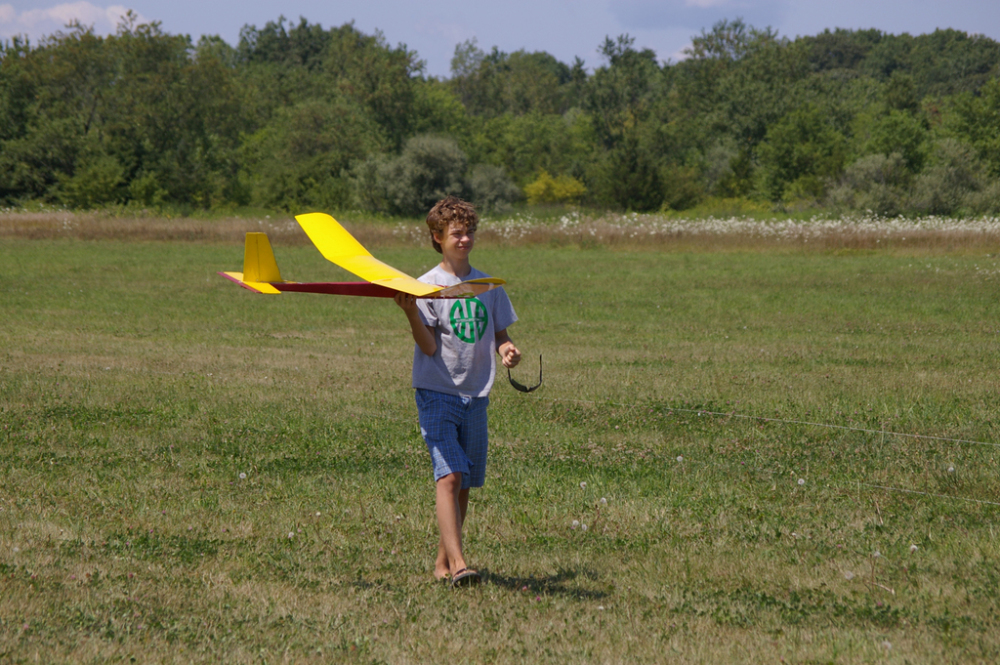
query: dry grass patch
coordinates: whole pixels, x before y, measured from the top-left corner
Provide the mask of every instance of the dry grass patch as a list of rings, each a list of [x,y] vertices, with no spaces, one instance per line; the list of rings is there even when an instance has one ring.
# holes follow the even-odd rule
[[[693,218],[647,214],[587,213],[571,212],[556,218],[537,218],[530,214],[484,218],[478,237],[487,243],[507,247],[542,245],[690,251],[774,251],[780,249],[816,251],[891,251],[911,253],[937,253],[1000,252],[1000,218],[989,217],[965,219],[931,217],[908,219],[871,216],[819,216],[811,219]],[[61,211],[25,213],[12,212],[0,213],[0,237],[39,239],[69,238],[86,240],[169,241],[242,243],[246,231],[264,231],[275,245],[294,246],[310,244],[291,214],[249,218],[238,217],[211,219],[161,217],[151,214],[131,218],[103,213]],[[339,219],[366,247],[401,245],[423,247],[428,246],[427,231],[421,220],[409,222],[374,222],[359,213],[349,213]]]

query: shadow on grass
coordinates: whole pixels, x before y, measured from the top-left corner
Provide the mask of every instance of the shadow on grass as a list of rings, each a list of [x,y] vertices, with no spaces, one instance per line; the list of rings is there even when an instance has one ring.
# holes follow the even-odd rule
[[[556,595],[583,600],[597,600],[605,598],[608,594],[602,591],[581,588],[573,583],[580,577],[594,581],[600,577],[592,571],[571,571],[563,570],[553,575],[543,576],[518,577],[501,575],[484,568],[479,571],[482,575],[485,582],[515,592],[528,592],[538,594]]]

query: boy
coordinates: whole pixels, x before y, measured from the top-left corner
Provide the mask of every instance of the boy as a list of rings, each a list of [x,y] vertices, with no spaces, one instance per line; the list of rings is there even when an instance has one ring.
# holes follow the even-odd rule
[[[479,574],[467,566],[462,549],[462,529],[467,510],[470,488],[484,485],[487,450],[487,426],[486,411],[489,393],[495,377],[495,351],[505,367],[512,368],[519,363],[521,354],[505,330],[517,317],[502,286],[470,299],[419,299],[407,294],[399,293],[394,300],[406,313],[415,343],[413,377],[421,431],[432,457],[436,486],[436,512],[441,537],[433,575],[456,586],[479,583]],[[443,255],[441,263],[420,277],[420,281],[445,286],[489,276],[471,267],[468,256],[473,247],[478,217],[472,205],[450,195],[431,208],[426,220],[434,249]]]

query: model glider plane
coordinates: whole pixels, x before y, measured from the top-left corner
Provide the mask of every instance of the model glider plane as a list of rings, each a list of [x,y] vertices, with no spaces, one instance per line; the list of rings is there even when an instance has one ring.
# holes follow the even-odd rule
[[[446,287],[424,283],[378,260],[361,245],[352,235],[331,216],[323,213],[310,213],[294,217],[312,242],[326,259],[366,281],[362,282],[295,282],[282,279],[266,233],[250,232],[246,234],[243,272],[218,272],[224,277],[253,292],[265,294],[278,294],[282,291],[378,297],[392,297],[401,292],[421,298],[469,298],[485,292],[505,283],[501,278],[481,278]]]

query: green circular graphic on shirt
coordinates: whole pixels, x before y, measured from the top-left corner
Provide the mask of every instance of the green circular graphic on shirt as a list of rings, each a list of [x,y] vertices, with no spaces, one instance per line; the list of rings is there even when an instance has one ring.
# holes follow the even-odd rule
[[[486,331],[489,319],[488,312],[484,304],[476,298],[457,299],[450,310],[450,321],[452,328],[459,339],[471,344],[482,338]]]

